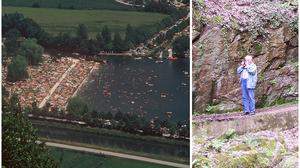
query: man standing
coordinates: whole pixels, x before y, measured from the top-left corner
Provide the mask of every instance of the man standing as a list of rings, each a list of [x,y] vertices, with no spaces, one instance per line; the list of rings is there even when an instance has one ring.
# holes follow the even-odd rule
[[[252,59],[252,56],[248,55],[247,55],[244,60],[238,68],[237,71],[238,74],[240,74],[241,87],[242,93],[242,97],[243,109],[244,115],[249,115],[247,114],[254,115],[255,113],[255,98],[254,93],[256,85],[257,79],[257,68]]]

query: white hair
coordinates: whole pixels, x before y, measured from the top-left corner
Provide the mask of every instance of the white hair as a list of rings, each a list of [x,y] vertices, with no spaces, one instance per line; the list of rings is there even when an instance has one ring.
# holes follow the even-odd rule
[[[245,58],[245,60],[250,61],[252,61],[253,57],[251,55],[247,55]]]

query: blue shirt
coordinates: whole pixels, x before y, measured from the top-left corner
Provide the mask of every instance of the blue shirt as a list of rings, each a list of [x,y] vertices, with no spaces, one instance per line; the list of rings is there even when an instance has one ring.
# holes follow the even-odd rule
[[[247,88],[251,89],[255,89],[257,81],[257,68],[255,64],[253,63],[251,64],[246,67],[241,66],[237,68],[237,73],[240,74],[244,71],[246,71],[248,73],[247,84]]]

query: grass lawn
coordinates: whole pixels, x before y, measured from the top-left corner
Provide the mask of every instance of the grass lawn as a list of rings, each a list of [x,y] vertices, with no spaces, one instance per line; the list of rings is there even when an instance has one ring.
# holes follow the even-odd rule
[[[130,7],[119,3],[114,0],[2,0],[3,6],[11,6],[28,7],[32,7],[33,4],[37,2],[40,7],[47,8],[65,8],[84,9],[100,9],[121,10],[137,10],[135,9]]]
[[[71,10],[48,8],[41,8],[19,7],[3,7],[2,13],[11,13],[18,12],[23,14],[27,17],[31,18],[39,24],[48,32],[53,34],[57,34],[61,32],[69,32],[74,33],[79,24],[84,24],[87,26],[91,36],[94,37],[98,32],[102,30],[103,26],[107,25],[113,32],[120,32],[123,36],[125,31],[127,24],[131,24],[134,27],[144,25],[148,25],[150,26],[161,21],[161,20],[167,16],[167,15],[156,13],[141,12],[127,11],[105,10]]]
[[[85,167],[92,168],[119,168],[121,164],[122,166],[120,167],[125,168],[142,168],[140,167],[147,168],[170,168],[169,166],[165,166],[156,164],[132,160],[121,158],[108,156],[104,156],[93,154],[70,150],[50,147],[50,152],[55,160],[59,163],[59,167],[64,168],[81,168]]]

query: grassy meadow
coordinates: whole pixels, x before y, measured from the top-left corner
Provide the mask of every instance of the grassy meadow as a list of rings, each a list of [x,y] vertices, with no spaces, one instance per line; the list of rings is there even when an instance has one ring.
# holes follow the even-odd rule
[[[2,0],[3,7],[4,6],[9,6],[28,7],[32,7],[34,3],[35,4],[38,4],[39,7],[44,8],[52,8],[79,9],[99,9],[120,10],[137,10],[135,9],[130,7],[119,3],[114,0]]]
[[[54,159],[59,163],[59,167],[64,168],[80,168],[84,167],[95,168],[101,167],[106,168],[119,168],[121,164],[123,168],[139,168],[143,167],[144,168],[169,168],[171,167],[156,164],[139,161],[126,159],[122,158],[107,156],[101,156],[99,155],[70,150],[57,148],[52,148],[51,146],[50,151],[50,152]]]
[[[16,12],[24,14],[26,18],[27,17],[31,18],[39,24],[48,32],[52,34],[57,34],[61,32],[67,32],[74,33],[79,24],[84,24],[87,26],[90,33],[90,36],[94,37],[98,32],[102,30],[103,26],[107,25],[113,32],[120,32],[123,36],[125,31],[127,24],[131,24],[134,27],[145,25],[150,26],[160,22],[164,18],[168,16],[164,14],[143,12],[129,11],[105,10],[72,10],[49,8],[42,8],[20,7],[2,7],[2,13],[14,13]]]

